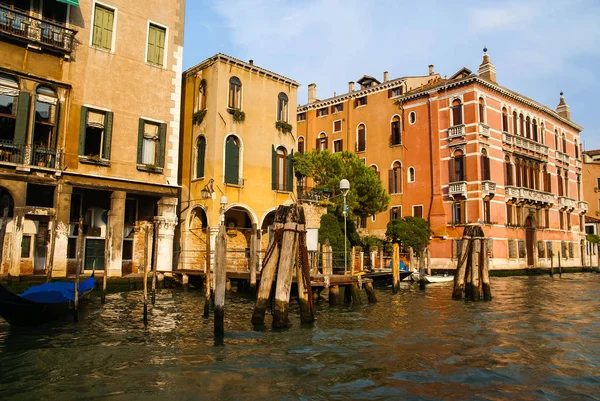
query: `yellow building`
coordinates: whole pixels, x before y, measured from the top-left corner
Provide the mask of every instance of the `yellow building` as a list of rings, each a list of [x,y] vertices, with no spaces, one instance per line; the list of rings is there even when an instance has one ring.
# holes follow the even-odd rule
[[[53,275],[62,276],[74,271],[78,253],[82,252],[85,270],[103,269],[106,261],[110,276],[134,272],[145,262],[144,248],[156,244],[159,270],[171,270],[178,190],[177,184],[183,31],[185,1],[142,0],[134,2],[123,0],[0,0],[0,159],[1,191],[0,234],[2,272],[14,275],[43,272],[53,265]],[[82,236],[79,232],[79,218],[83,218]]]
[[[178,267],[188,269],[203,269],[207,235],[214,239],[222,210],[228,231],[229,243],[228,249],[238,251],[237,262],[227,263],[243,269],[247,267],[246,252],[250,246],[252,225],[260,232],[266,232],[277,206],[289,201],[294,188],[292,158],[295,147],[297,94],[298,82],[254,65],[252,60],[244,62],[223,54],[218,54],[183,72],[183,100],[181,142],[181,170],[179,182],[182,188],[180,221],[181,251]],[[225,196],[228,203],[220,205]],[[267,239],[264,235],[263,246]]]

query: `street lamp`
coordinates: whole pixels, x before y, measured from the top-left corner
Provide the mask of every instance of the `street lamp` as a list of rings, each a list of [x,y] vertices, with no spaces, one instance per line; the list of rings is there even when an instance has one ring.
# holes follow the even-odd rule
[[[220,212],[220,224],[224,224],[224,209],[228,202],[228,198],[224,195],[220,198],[220,203],[221,207]]]
[[[347,217],[347,209],[346,200],[347,194],[350,188],[350,184],[347,179],[343,179],[340,181],[339,188],[343,194],[344,202],[344,207],[343,211],[344,219],[344,237],[345,235],[344,244],[344,252],[345,270],[345,274],[347,274],[347,221],[346,223]]]

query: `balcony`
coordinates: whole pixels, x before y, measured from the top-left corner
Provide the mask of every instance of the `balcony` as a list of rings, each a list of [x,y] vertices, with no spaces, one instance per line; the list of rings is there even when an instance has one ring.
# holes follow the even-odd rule
[[[58,170],[62,170],[62,151],[34,145],[26,145],[10,141],[0,140],[0,164],[7,164],[16,165],[18,169],[28,168],[34,166]]]
[[[63,25],[29,15],[27,11],[12,9],[3,4],[0,4],[0,34],[27,43],[36,47],[44,48],[64,54],[70,54],[73,49],[73,41],[76,31],[68,28]]]
[[[482,136],[489,138],[490,136],[490,128],[488,125],[481,123],[479,125],[479,134]]]
[[[507,132],[503,131],[502,134],[502,136],[503,144],[507,144],[510,146],[514,145],[513,144],[513,135]]]
[[[518,203],[539,204],[550,205],[554,204],[554,195],[551,193],[541,191],[522,187],[507,186],[505,189],[505,195],[507,199],[513,199]]]
[[[527,138],[522,137],[513,135],[513,145],[514,147],[533,152],[543,156],[548,156],[548,151],[549,147]]]
[[[585,214],[587,213],[589,209],[588,208],[588,202],[583,201],[579,201],[581,202],[578,202],[578,207],[579,209],[581,214]]]
[[[577,203],[574,199],[562,196],[558,196],[558,201],[559,209],[564,210],[571,210],[571,211],[575,209],[577,205]]]
[[[460,181],[458,182],[453,182],[449,184],[449,196],[454,199],[466,198],[467,196],[467,182],[465,181]]]
[[[556,150],[555,155],[556,161],[562,162],[569,165],[570,159],[569,155],[563,152],[557,151]]]
[[[576,168],[581,169],[582,167],[582,161],[579,159],[575,159],[575,164]]]
[[[333,192],[328,188],[315,188],[303,186],[298,185],[297,188],[297,199],[303,201],[308,201],[317,202],[322,200],[326,200],[330,198]]]
[[[486,180],[487,181],[482,181],[482,193],[483,197],[485,200],[489,200],[493,198],[495,196],[496,192],[496,183],[492,181]]]
[[[460,138],[464,137],[465,133],[465,126],[463,125],[459,125],[448,128],[448,136],[449,140],[452,140],[456,138]]]

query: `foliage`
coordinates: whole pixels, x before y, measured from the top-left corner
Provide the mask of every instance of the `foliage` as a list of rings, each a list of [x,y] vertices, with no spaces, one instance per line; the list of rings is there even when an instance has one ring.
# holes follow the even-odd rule
[[[206,115],[207,111],[206,109],[202,109],[192,114],[192,123],[195,125],[201,125]]]
[[[407,216],[401,219],[396,219],[389,222],[387,226],[386,235],[388,240],[398,244],[405,250],[411,247],[418,254],[423,251],[429,244],[429,239],[432,233],[428,222],[422,218],[410,216]]]
[[[320,226],[318,236],[318,242],[323,245],[328,239],[333,252],[344,252],[344,237],[343,230],[340,226],[339,222],[335,215],[331,214],[324,214],[321,218],[320,222]],[[349,250],[351,245],[349,243],[347,246]]]
[[[366,236],[361,239],[363,249],[364,249],[369,252],[372,248],[383,249],[384,247],[385,241],[380,238],[376,236]]]
[[[600,244],[600,236],[595,234],[587,234],[586,237],[587,241],[593,244]]]
[[[374,171],[365,165],[361,159],[353,153],[346,151],[333,154],[326,150],[318,152],[314,150],[303,154],[295,152],[294,159],[294,167],[297,177],[310,177],[314,180],[316,188],[330,188],[334,196],[330,199],[333,204],[328,210],[338,216],[342,216],[343,208],[343,198],[339,189],[339,182],[345,178],[350,182],[350,189],[347,195],[347,204],[349,208],[348,221],[353,220],[353,216],[367,217],[386,210],[389,204],[390,197],[385,191],[381,182]]]
[[[276,121],[275,126],[278,131],[284,133],[291,133],[292,131],[292,125],[284,121]]]
[[[228,109],[228,112],[232,115],[234,123],[238,124],[239,123],[243,123],[245,120],[245,112],[241,110],[237,109]]]
[[[207,83],[206,79],[203,78],[200,82],[199,85],[199,92],[203,94],[205,94]]]

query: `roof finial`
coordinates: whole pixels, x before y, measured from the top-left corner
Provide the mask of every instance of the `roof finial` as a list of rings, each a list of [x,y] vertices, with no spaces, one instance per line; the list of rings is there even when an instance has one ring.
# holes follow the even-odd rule
[[[562,98],[564,94],[562,90],[561,90],[560,95]]]
[[[487,55],[487,50],[488,50],[486,46],[484,45],[483,51],[485,55],[486,53]]]

